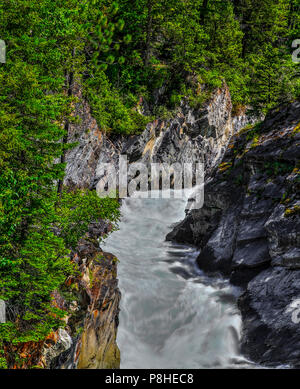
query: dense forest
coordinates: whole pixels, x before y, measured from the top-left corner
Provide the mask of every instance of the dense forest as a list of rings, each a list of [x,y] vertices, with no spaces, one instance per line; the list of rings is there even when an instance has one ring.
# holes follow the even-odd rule
[[[226,82],[231,92],[234,112],[244,109],[265,113],[279,103],[300,97],[299,64],[292,62],[292,42],[300,36],[300,0],[121,0],[117,2],[109,0],[2,0],[0,6],[0,39],[6,43],[6,63],[0,64],[0,233],[0,298],[8,302],[7,322],[0,326],[0,367],[5,368],[4,348],[8,345],[41,340],[52,330],[58,328],[65,313],[53,306],[51,292],[58,290],[68,295],[63,285],[69,275],[76,273],[76,265],[70,261],[70,252],[87,230],[90,220],[109,219],[115,228],[119,218],[119,203],[113,199],[100,199],[93,191],[67,191],[63,186],[66,152],[75,145],[68,143],[69,124],[77,120],[71,113],[76,99],[72,92],[72,85],[79,84],[100,128],[113,136],[139,133],[152,118],[170,116],[184,98],[195,108],[208,98],[211,91]],[[147,103],[148,109],[143,116],[136,108],[141,96]]]

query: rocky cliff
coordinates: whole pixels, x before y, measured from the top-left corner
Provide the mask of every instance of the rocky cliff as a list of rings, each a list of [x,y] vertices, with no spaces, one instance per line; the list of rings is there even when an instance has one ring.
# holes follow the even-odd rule
[[[116,341],[120,296],[117,277],[117,259],[111,254],[103,252],[99,247],[98,237],[108,232],[110,226],[102,222],[91,224],[85,237],[81,239],[76,250],[73,254],[73,259],[78,265],[77,275],[68,279],[65,284],[66,296],[53,292],[53,304],[60,309],[70,312],[69,316],[65,318],[65,326],[50,334],[43,341],[23,343],[6,349],[8,364],[10,368],[20,368],[24,369],[33,368],[58,369],[88,369],[92,368],[99,369],[116,369],[120,367],[120,353]],[[16,366],[15,360],[10,361],[9,356],[14,353],[18,354],[20,360]],[[73,293],[71,301],[66,297],[71,289]]]
[[[185,219],[168,235],[167,239],[194,244],[202,249],[197,261],[200,268],[209,273],[221,273],[229,278],[233,284],[245,289],[238,303],[243,318],[242,352],[254,361],[269,365],[286,364],[299,367],[300,361],[300,205],[299,193],[300,177],[299,173],[300,103],[295,102],[281,106],[269,113],[264,122],[258,125],[248,126],[233,136],[222,161],[215,172],[207,181],[205,188],[205,200],[203,209],[190,211]]]
[[[67,321],[67,329],[72,338],[71,346],[52,363],[52,367],[86,369],[112,369],[120,367],[120,353],[116,341],[118,322],[120,295],[117,278],[117,259],[111,254],[103,252],[99,247],[98,237],[110,227],[101,222],[90,225],[89,232],[85,238],[81,239],[73,259],[79,266],[79,277],[67,279],[67,287],[71,287],[77,295],[77,300],[71,303],[73,313]],[[56,299],[61,304],[61,299]]]
[[[242,112],[232,118],[232,106],[230,93],[226,84],[221,88],[217,89],[212,93],[210,98],[198,108],[191,108],[186,102],[182,102],[173,118],[164,120],[159,118],[148,124],[141,134],[128,137],[118,136],[108,137],[104,132],[100,130],[92,116],[89,106],[82,98],[80,88],[76,87],[73,93],[79,98],[73,113],[81,119],[79,124],[72,124],[69,135],[69,142],[78,142],[78,146],[68,152],[66,158],[67,163],[65,181],[65,185],[73,187],[87,187],[94,189],[102,176],[98,176],[102,163],[113,163],[118,171],[119,154],[126,155],[129,163],[142,162],[148,165],[152,162],[157,163],[204,163],[207,172],[211,171],[215,165],[223,156],[230,138],[241,126],[252,121]]]

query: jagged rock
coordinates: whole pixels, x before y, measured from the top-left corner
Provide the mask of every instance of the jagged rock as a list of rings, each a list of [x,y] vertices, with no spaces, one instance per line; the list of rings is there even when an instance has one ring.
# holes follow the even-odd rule
[[[167,235],[166,240],[171,241],[175,240],[179,243],[195,244],[195,239],[192,228],[191,229],[192,223],[191,219],[190,221],[190,216],[187,216],[182,222],[178,223],[176,223],[176,228],[174,225],[174,229]]]
[[[267,241],[264,239],[257,239],[252,242],[248,242],[244,244],[237,246],[234,252],[232,263],[232,269],[238,269],[254,268],[259,267],[266,264],[270,264],[271,260],[269,253],[269,247]]]
[[[300,367],[300,272],[277,267],[278,268],[270,268],[262,272],[253,279],[248,285],[246,292],[239,300],[238,304],[242,314],[243,323],[242,344],[242,352],[251,359],[258,362],[269,365],[277,366],[281,364],[286,365],[290,364],[295,367]]]
[[[235,243],[238,225],[236,221],[239,213],[240,213],[240,207],[231,208],[227,213],[225,213],[217,229],[213,233],[209,240],[201,252],[197,260],[199,267],[205,271],[214,272],[221,272],[224,274],[229,275],[231,271],[232,266],[231,262],[235,247]]]
[[[117,163],[120,150],[122,146],[122,137],[118,138],[115,142],[112,142],[105,133],[98,126],[96,121],[91,114],[91,110],[89,105],[82,95],[82,91],[79,85],[75,84],[73,88],[73,95],[78,98],[74,108],[74,115],[80,119],[78,123],[70,123],[68,143],[78,143],[78,145],[70,150],[66,154],[66,166],[64,183],[67,187],[76,188],[86,188],[93,187],[97,166],[100,163]]]
[[[270,112],[261,126],[238,132],[232,138],[222,161],[205,186],[205,199],[203,208],[189,211],[185,220],[177,224],[167,239],[189,242],[202,249],[197,261],[200,267],[207,272],[220,272],[229,277],[232,283],[247,289],[240,301],[240,307],[242,311],[244,332],[243,339],[243,352],[255,361],[270,364],[282,363],[299,364],[299,327],[285,317],[285,312],[291,312],[295,299],[299,299],[300,239],[299,161],[300,153],[298,128],[300,116],[300,101],[284,105]],[[290,304],[290,311],[285,311]]]
[[[289,217],[285,217],[285,213],[286,209],[284,205],[280,204],[274,209],[274,211],[266,223],[265,226],[269,239],[269,251],[272,258],[272,265],[287,267],[293,269],[300,269],[300,220],[299,215]],[[289,207],[300,205],[299,201],[289,205]]]
[[[49,369],[53,361],[60,355],[71,348],[73,342],[71,337],[66,330],[60,328],[54,335],[52,338],[50,337],[45,341],[43,349],[41,355],[42,355],[41,359],[43,364],[43,367]]]
[[[82,334],[78,344],[76,360],[78,369],[111,369],[120,367],[120,353],[116,341],[120,297],[120,293],[117,287],[116,272],[116,259],[112,254],[104,253],[92,261],[87,268],[81,281],[90,298],[90,302],[85,320]]]
[[[0,300],[0,323],[5,323],[6,319],[6,306],[4,301],[2,300]]]
[[[68,320],[69,331],[73,338],[73,342],[74,346],[67,352],[61,354],[57,360],[52,362],[52,366],[62,368],[93,369],[120,368],[120,352],[116,342],[118,322],[119,306],[121,295],[118,288],[117,271],[117,259],[111,254],[103,252],[99,247],[97,238],[102,234],[106,232],[109,227],[102,222],[92,224],[89,228],[89,232],[85,238],[80,240],[77,251],[74,255],[74,259],[79,265],[79,271],[80,277],[75,279],[69,279],[68,283],[77,289],[78,300],[73,304],[73,314]]]
[[[132,137],[123,146],[122,153],[127,154],[129,161],[134,162],[138,160],[148,163],[166,163],[170,164],[177,163],[195,163],[200,162],[204,163],[207,169],[211,169],[224,152],[229,139],[233,133],[231,117],[231,100],[229,91],[226,85],[221,89],[217,89],[206,104],[200,109],[191,109],[184,101],[179,108],[175,117],[169,120],[156,120],[152,123],[149,123],[145,131],[140,135]]]
[[[73,93],[79,98],[79,102],[75,105],[74,114],[81,119],[80,123],[71,124],[69,142],[79,142],[78,146],[67,152],[66,159],[67,164],[64,184],[70,187],[84,187],[95,188],[97,184],[103,177],[103,172],[101,168],[105,163],[112,163],[117,174],[119,169],[119,154],[126,155],[129,163],[142,162],[148,165],[152,162],[173,164],[178,163],[204,163],[207,171],[212,170],[217,161],[221,159],[226,149],[228,142],[234,131],[231,114],[232,105],[228,88],[225,84],[222,88],[216,90],[208,101],[199,109],[191,109],[187,103],[182,103],[173,119],[165,120],[158,119],[148,124],[142,134],[126,138],[116,135],[113,140],[100,130],[92,116],[88,105],[81,96],[81,92],[77,85]]]

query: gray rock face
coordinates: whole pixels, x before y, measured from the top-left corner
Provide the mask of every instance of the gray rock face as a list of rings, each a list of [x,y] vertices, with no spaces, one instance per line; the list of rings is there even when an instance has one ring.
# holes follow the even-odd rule
[[[248,125],[253,125],[259,121],[265,120],[263,115],[256,116],[255,114],[250,115],[246,113],[249,108],[250,110],[250,107],[245,107],[244,111],[241,112],[233,116],[232,121],[233,128],[234,132],[234,134],[238,133],[240,131]]]
[[[268,364],[288,363],[295,365],[300,356],[299,347],[299,328],[290,319],[291,314],[286,314],[287,307],[299,298],[300,241],[299,158],[300,154],[299,141],[300,102],[295,102],[280,107],[270,112],[261,126],[243,133],[243,131],[234,135],[225,154],[223,161],[206,184],[204,207],[198,210],[191,210],[184,221],[180,222],[166,239],[195,244],[202,249],[197,261],[201,268],[210,273],[218,272],[229,277],[232,283],[245,288],[245,294],[240,300],[239,304],[243,317],[243,337],[242,346],[244,353],[256,361]]]
[[[182,163],[195,163],[200,162],[204,163],[207,169],[212,168],[217,160],[223,155],[227,144],[233,132],[231,116],[231,98],[227,87],[215,91],[210,100],[200,110],[192,109],[187,105],[182,103],[174,119],[168,121],[158,120],[148,124],[147,128],[141,136],[136,136],[129,139],[122,149],[122,153],[127,154],[130,162],[134,162],[138,160],[146,162],[165,163],[172,164],[177,162]]]
[[[258,274],[249,284],[246,291],[239,301],[239,305],[242,315],[244,329],[242,343],[242,351],[251,359],[274,366],[284,364],[290,365],[296,367],[300,367],[300,272],[278,267],[272,268],[272,267]]]
[[[209,101],[204,104],[200,109],[193,109],[183,102],[178,109],[174,118],[169,120],[156,120],[149,124],[141,135],[132,136],[128,138],[116,137],[112,140],[100,130],[92,116],[88,104],[83,100],[79,89],[74,92],[80,100],[75,107],[75,115],[81,119],[80,124],[72,124],[69,136],[69,142],[78,142],[78,146],[69,151],[66,156],[67,165],[64,184],[70,187],[86,187],[95,188],[99,180],[103,178],[103,173],[100,168],[105,163],[113,163],[118,173],[119,154],[126,155],[129,163],[142,162],[147,165],[152,162],[173,164],[174,163],[204,163],[207,174],[211,172],[216,164],[223,156],[229,141],[235,130],[231,113],[232,108],[231,99],[228,88],[225,84],[221,89],[217,89],[212,95]]]
[[[6,319],[6,306],[4,301],[2,300],[0,300],[0,323],[5,323]]]
[[[80,119],[79,123],[71,124],[69,134],[68,143],[77,143],[78,145],[67,152],[66,157],[66,168],[64,182],[65,186],[77,188],[88,188],[93,185],[95,178],[97,167],[99,163],[109,163],[117,161],[123,139],[119,139],[113,143],[104,132],[100,130],[95,119],[92,117],[90,108],[87,102],[83,99],[81,89],[75,84],[73,94],[79,99],[75,105],[74,110],[74,115]]]
[[[66,330],[60,328],[57,333],[57,337],[58,339],[56,343],[55,343],[50,347],[44,347],[42,351],[42,359],[44,363],[44,367],[48,369],[50,369],[53,360],[63,353],[70,349],[72,345],[72,339],[71,337]]]

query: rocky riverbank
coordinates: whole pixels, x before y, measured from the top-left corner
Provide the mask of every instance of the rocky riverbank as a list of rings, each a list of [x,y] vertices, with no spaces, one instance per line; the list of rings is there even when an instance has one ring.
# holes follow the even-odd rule
[[[19,346],[12,346],[12,349],[6,351],[8,355],[12,352],[16,352],[24,362],[19,368],[25,369],[35,367],[50,369],[66,369],[75,368],[80,369],[93,368],[97,369],[120,368],[120,353],[116,341],[117,328],[118,324],[119,304],[121,295],[118,288],[117,271],[117,259],[111,254],[103,252],[99,247],[98,238],[109,231],[110,227],[103,222],[91,224],[88,233],[78,244],[77,250],[73,254],[73,259],[78,265],[78,271],[77,275],[68,279],[65,284],[66,294],[70,290],[74,291],[72,301],[53,291],[53,304],[57,307],[71,313],[65,319],[65,327],[50,334],[44,341],[23,343]],[[18,366],[9,365],[10,369]]]
[[[205,200],[203,209],[190,211],[185,219],[177,225],[167,238],[178,242],[194,244],[202,249],[197,260],[199,267],[209,273],[221,273],[229,278],[232,283],[245,289],[238,303],[242,315],[243,323],[242,352],[253,361],[268,365],[283,365],[299,366],[300,360],[300,271],[300,236],[299,161],[300,151],[299,146],[300,102],[295,102],[281,106],[269,113],[264,122],[260,125],[248,126],[233,136],[222,161],[214,173],[207,181],[205,189]]]

